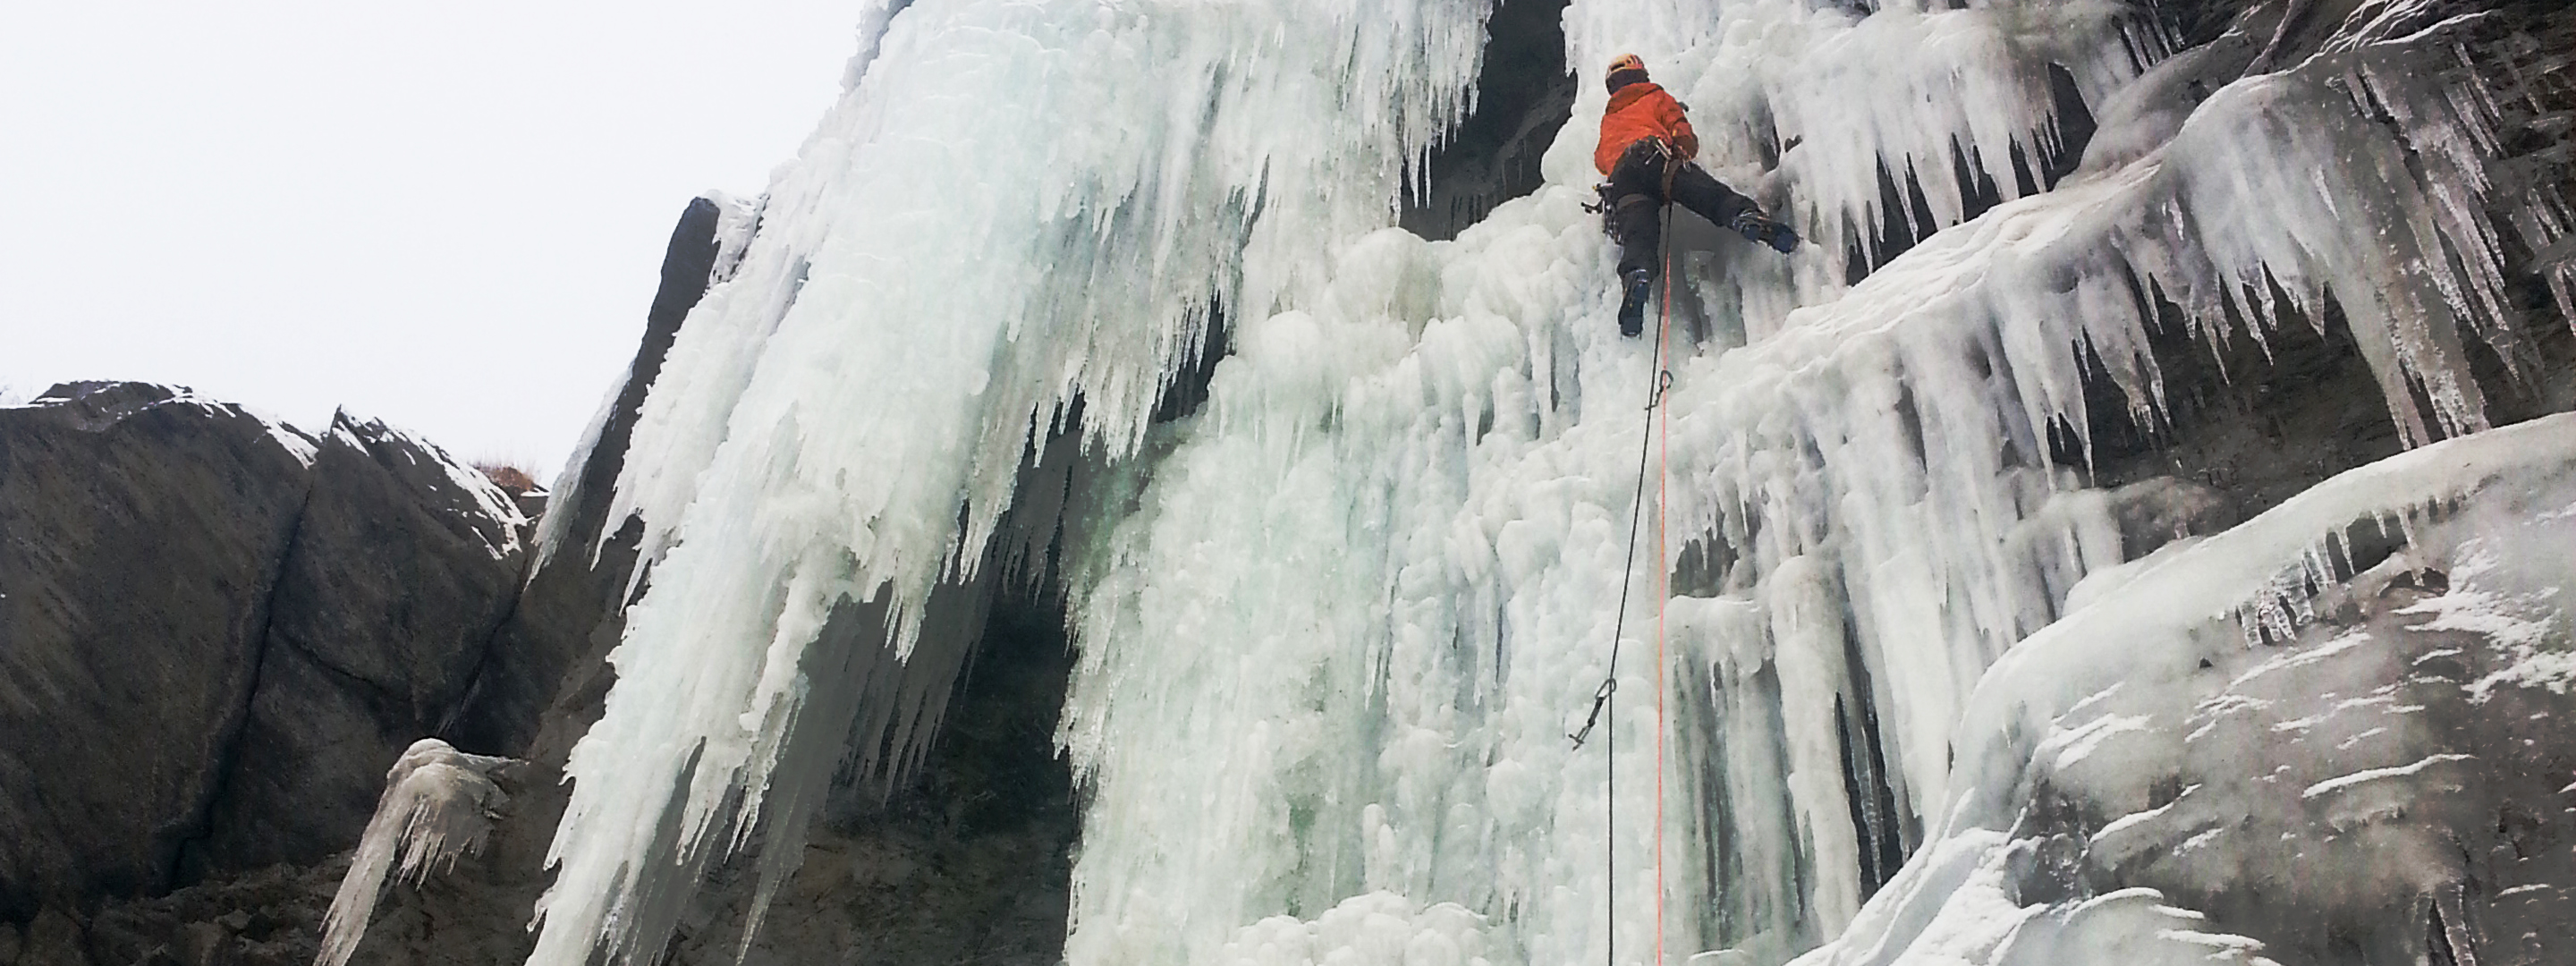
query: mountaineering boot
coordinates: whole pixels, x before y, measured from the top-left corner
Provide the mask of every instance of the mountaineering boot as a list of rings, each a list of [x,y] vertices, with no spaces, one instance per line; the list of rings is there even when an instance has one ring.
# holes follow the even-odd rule
[[[1638,337],[1642,332],[1644,311],[1651,282],[1649,274],[1644,269],[1632,269],[1623,276],[1623,297],[1618,313],[1618,322],[1621,334],[1626,337]]]
[[[1794,251],[1800,241],[1795,232],[1785,225],[1770,219],[1758,212],[1749,210],[1735,216],[1731,228],[1751,241],[1766,245],[1784,254]]]

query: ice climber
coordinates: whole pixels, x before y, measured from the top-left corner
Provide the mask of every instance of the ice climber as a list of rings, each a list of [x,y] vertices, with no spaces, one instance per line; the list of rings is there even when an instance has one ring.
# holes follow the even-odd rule
[[[1610,96],[1602,121],[1594,162],[1607,179],[1601,190],[1606,227],[1620,250],[1619,269],[1623,296],[1617,319],[1623,336],[1641,334],[1647,293],[1657,274],[1662,207],[1673,202],[1784,254],[1795,250],[1799,237],[1786,226],[1765,216],[1754,202],[1721,183],[1692,162],[1699,145],[1681,104],[1649,79],[1642,59],[1630,53],[1612,60],[1605,77]]]

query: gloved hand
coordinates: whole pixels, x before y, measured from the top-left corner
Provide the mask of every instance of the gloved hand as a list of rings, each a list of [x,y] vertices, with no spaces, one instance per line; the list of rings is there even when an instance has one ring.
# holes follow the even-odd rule
[[[1757,211],[1748,210],[1736,216],[1730,227],[1748,239],[1768,246],[1783,254],[1792,253],[1798,246],[1801,240],[1790,228],[1765,216]]]

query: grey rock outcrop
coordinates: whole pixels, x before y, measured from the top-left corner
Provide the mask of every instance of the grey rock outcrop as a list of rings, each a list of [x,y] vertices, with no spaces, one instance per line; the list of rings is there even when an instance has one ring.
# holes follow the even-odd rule
[[[377,424],[343,418],[321,439],[170,387],[115,382],[60,385],[28,406],[0,409],[0,696],[0,920],[25,922],[41,908],[80,909],[106,896],[158,894],[208,874],[283,861],[314,862],[346,847],[365,824],[379,777],[407,743],[451,717],[513,597],[523,567],[526,521],[491,483],[431,446]]]
[[[76,384],[58,387],[28,406],[0,410],[0,918],[25,922],[43,903],[71,903],[90,895],[164,889],[172,884],[182,843],[199,834],[231,748],[242,728],[270,618],[270,600],[307,493],[312,443],[232,406],[205,402],[164,387],[133,384]]]
[[[610,502],[641,406],[685,317],[707,291],[717,267],[722,206],[704,197],[691,200],[669,240],[657,290],[641,341],[624,382],[567,479],[548,498],[550,553],[532,574],[514,609],[499,629],[490,661],[479,671],[466,706],[449,732],[460,748],[517,755],[528,751],[544,713],[563,690],[605,692],[604,656],[622,631],[624,595],[636,561],[640,521],[610,519]],[[565,679],[578,666],[598,671]]]
[[[202,848],[187,855],[191,868],[242,869],[279,861],[309,863],[346,847],[366,825],[384,771],[414,739],[437,731],[454,712],[515,596],[526,552],[521,537],[527,522],[500,489],[425,443],[384,425],[341,416],[322,438],[313,466],[313,487],[275,590],[256,692]]]

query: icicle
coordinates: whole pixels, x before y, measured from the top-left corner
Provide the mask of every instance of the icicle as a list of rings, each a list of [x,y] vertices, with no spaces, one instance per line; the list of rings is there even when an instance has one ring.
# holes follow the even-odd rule
[[[506,797],[490,776],[514,759],[459,753],[443,741],[429,737],[411,744],[387,773],[387,784],[324,919],[322,943],[315,966],[345,966],[361,941],[383,885],[390,876],[417,883],[440,868],[452,866],[459,857],[480,852]]]

